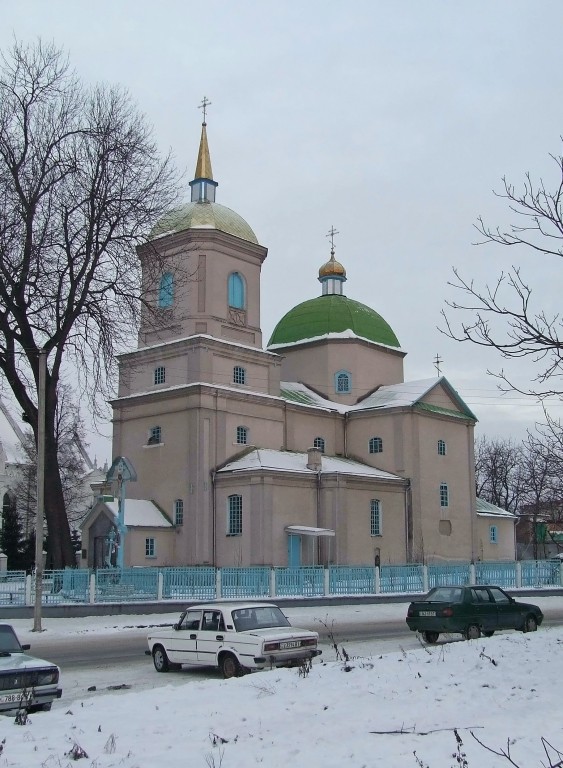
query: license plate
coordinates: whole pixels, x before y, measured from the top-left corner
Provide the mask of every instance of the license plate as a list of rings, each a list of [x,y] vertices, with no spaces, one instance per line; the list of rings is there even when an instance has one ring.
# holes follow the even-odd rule
[[[280,642],[280,649],[282,650],[300,647],[300,641],[283,641],[285,642]]]
[[[434,611],[420,611],[419,614],[420,616],[427,617],[434,617],[436,616],[436,612]]]
[[[18,704],[23,701],[27,701],[28,697],[23,691],[18,693],[10,694],[0,696],[0,704],[4,704],[11,703]]]

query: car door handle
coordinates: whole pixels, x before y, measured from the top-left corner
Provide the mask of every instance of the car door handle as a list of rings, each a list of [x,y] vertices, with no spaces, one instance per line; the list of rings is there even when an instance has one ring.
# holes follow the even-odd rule
[[[222,641],[224,640],[224,636],[222,635],[216,635],[216,640],[218,641]]]
[[[197,637],[197,635],[195,634],[191,634],[190,637],[190,639],[194,639],[194,641]]]

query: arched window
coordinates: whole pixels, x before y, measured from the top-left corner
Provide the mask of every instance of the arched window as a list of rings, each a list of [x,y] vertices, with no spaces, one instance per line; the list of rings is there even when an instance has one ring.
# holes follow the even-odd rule
[[[313,447],[319,449],[323,454],[325,451],[325,442],[324,438],[320,437],[315,437],[314,441],[313,442]]]
[[[336,393],[348,393],[352,391],[351,380],[351,374],[347,371],[340,371],[335,374],[335,389]]]
[[[372,437],[369,441],[369,453],[372,454],[379,453],[383,452],[383,443],[382,438],[378,437]]]
[[[489,537],[490,543],[494,544],[498,543],[498,529],[496,525],[490,525],[489,528]]]
[[[243,426],[237,426],[236,433],[236,443],[246,445],[248,442],[248,428]]]
[[[370,503],[370,526],[371,536],[382,536],[382,513],[380,500],[376,499],[372,499]]]
[[[445,456],[446,454],[446,443],[444,440],[440,439],[439,441],[438,439],[437,445],[438,455]]]
[[[440,506],[443,508],[449,506],[449,491],[447,483],[440,483]]]
[[[174,519],[175,525],[179,526],[183,525],[184,519],[184,503],[182,499],[176,499],[174,503]]]
[[[242,535],[242,514],[243,510],[242,497],[241,495],[236,494],[228,497],[227,524],[227,536],[238,536]]]
[[[245,309],[246,307],[245,284],[243,276],[237,272],[229,274],[228,283],[228,303],[230,307],[241,309]]]
[[[236,384],[246,384],[246,371],[243,367],[239,366],[235,366],[233,370],[233,382]]]
[[[165,366],[158,366],[154,371],[154,384],[156,385],[165,383],[166,379],[165,372]]]
[[[167,308],[173,306],[174,294],[174,282],[172,272],[166,272],[161,276],[159,288],[158,306],[161,308]]]

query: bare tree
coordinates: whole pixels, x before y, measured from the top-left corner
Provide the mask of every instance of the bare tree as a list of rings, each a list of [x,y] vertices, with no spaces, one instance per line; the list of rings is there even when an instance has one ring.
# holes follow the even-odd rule
[[[518,267],[514,267],[501,274],[492,286],[478,287],[474,281],[465,279],[454,269],[455,280],[448,283],[465,296],[464,300],[447,302],[447,306],[455,310],[463,310],[471,315],[471,319],[455,327],[446,311],[442,312],[445,323],[444,333],[457,341],[468,341],[478,345],[495,349],[506,359],[530,358],[538,367],[535,379],[536,385],[526,389],[517,386],[504,371],[492,374],[500,378],[500,389],[516,391],[540,398],[563,394],[563,386],[560,379],[563,373],[562,362],[563,341],[562,336],[562,320],[559,314],[550,315],[540,308],[533,309],[532,292]],[[557,167],[557,177],[552,189],[547,187],[541,178],[536,185],[528,172],[525,177],[523,188],[519,191],[504,178],[502,191],[496,195],[507,201],[509,209],[515,216],[515,223],[505,228],[491,228],[479,217],[476,227],[484,238],[480,243],[493,243],[504,246],[521,246],[537,256],[563,256],[563,156],[550,155]]]
[[[49,356],[46,383],[46,463],[45,512],[49,536],[50,560],[55,568],[75,564],[61,478],[56,420],[59,383],[64,372],[77,371],[79,390],[94,405],[96,393],[106,395],[115,355],[135,331],[140,305],[148,299],[140,294],[140,278],[136,247],[144,243],[151,228],[175,201],[177,190],[170,159],[160,157],[145,119],[122,89],[103,86],[85,88],[70,69],[64,54],[52,45],[40,42],[27,47],[16,42],[0,63],[0,368],[37,440],[37,399],[39,350],[44,349]],[[152,264],[156,276],[161,269],[156,252]]]
[[[523,478],[521,470],[522,456],[522,447],[512,440],[500,439],[489,439],[484,436],[475,441],[475,460],[476,496],[509,512],[516,513],[520,503],[523,491]]]

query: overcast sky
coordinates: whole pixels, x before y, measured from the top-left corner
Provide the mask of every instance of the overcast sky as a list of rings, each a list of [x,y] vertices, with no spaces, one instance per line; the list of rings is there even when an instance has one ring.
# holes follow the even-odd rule
[[[67,50],[73,65],[85,81],[119,83],[128,89],[152,125],[163,153],[171,149],[188,182],[193,177],[200,133],[202,96],[209,97],[208,133],[218,201],[242,214],[269,251],[262,275],[262,328],[266,344],[277,321],[295,304],[321,294],[317,268],[329,257],[328,229],[337,228],[336,256],[347,269],[346,295],[371,306],[389,322],[406,352],[406,380],[435,376],[435,355],[443,360],[442,371],[480,419],[477,434],[521,438],[542,412],[523,397],[502,397],[486,370],[499,370],[503,363],[493,351],[456,343],[438,332],[445,300],[457,298],[447,284],[455,265],[465,277],[492,283],[501,271],[515,263],[534,287],[538,308],[558,312],[561,263],[514,249],[471,245],[478,237],[473,225],[480,214],[491,224],[507,222],[506,205],[494,197],[504,175],[519,185],[527,170],[553,187],[559,179],[549,153],[560,154],[563,129],[562,66],[563,3],[558,0],[459,0],[387,0],[205,0],[125,0],[88,3],[77,0],[5,0],[1,4],[0,46],[5,50],[14,38],[30,42],[40,36]],[[91,446],[100,458],[111,458],[109,445],[90,434]],[[516,372],[524,385],[532,379],[535,369],[521,361]],[[563,415],[559,403],[549,409],[554,418]]]

